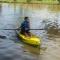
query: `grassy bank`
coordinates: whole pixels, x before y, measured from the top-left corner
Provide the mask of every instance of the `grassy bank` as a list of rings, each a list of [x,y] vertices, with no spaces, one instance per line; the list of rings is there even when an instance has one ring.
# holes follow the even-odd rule
[[[40,0],[42,1],[38,0],[30,0],[32,1],[28,0],[0,0],[1,3],[16,3],[14,2],[19,3],[43,3],[52,4],[56,4],[60,3],[56,0],[55,1],[53,0]]]

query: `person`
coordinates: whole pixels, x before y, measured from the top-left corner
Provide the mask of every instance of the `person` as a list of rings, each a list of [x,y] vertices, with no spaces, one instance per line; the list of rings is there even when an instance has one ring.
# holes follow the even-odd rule
[[[20,29],[21,27],[21,29],[20,33],[25,35],[26,36],[30,36],[30,26],[29,17],[25,17],[23,22],[22,23]]]

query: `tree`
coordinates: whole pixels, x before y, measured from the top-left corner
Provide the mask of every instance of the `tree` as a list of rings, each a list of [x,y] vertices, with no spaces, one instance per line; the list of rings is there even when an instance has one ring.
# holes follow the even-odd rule
[[[17,0],[13,0],[15,1]]]
[[[30,3],[31,1],[32,0],[27,0],[27,3]]]
[[[57,1],[60,3],[60,0]]]
[[[39,1],[43,1],[41,0],[36,0]]]

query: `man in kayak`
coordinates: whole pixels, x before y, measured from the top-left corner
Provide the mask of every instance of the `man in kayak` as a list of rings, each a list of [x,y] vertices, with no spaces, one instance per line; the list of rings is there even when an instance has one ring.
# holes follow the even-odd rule
[[[20,29],[21,27],[21,34],[23,34],[27,36],[30,36],[30,27],[29,18],[27,17],[25,17],[24,20],[23,24],[22,22]]]

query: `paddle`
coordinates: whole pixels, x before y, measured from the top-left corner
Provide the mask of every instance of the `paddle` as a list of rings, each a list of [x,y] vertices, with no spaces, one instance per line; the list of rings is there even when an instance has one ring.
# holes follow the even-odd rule
[[[19,28],[15,29],[0,29],[1,30],[22,30]],[[1,40],[2,39],[5,39],[7,37],[5,36],[0,35]],[[29,29],[32,30],[46,30],[44,29]]]
[[[15,29],[0,29],[1,30],[22,30],[19,28]],[[29,29],[32,30],[46,30],[44,29]]]

